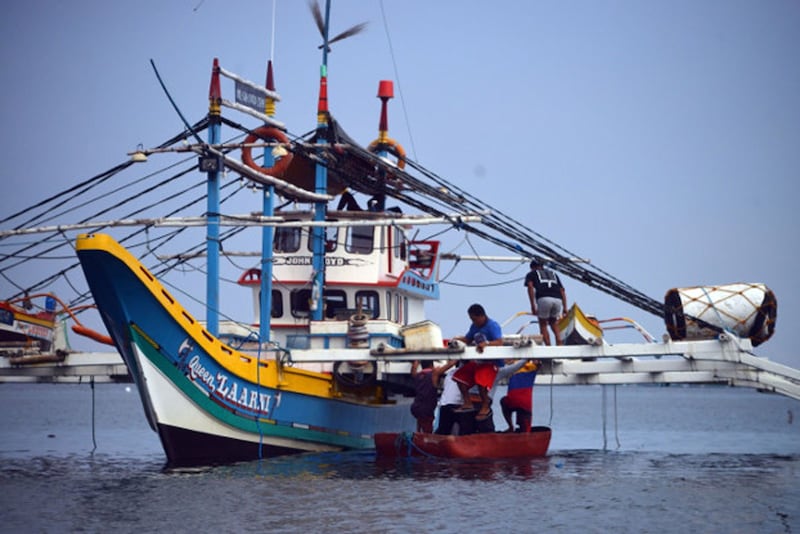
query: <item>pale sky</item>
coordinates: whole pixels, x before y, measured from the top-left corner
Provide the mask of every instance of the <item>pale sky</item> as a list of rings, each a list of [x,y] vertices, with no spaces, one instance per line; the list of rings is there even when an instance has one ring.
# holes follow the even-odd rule
[[[396,98],[390,103],[390,135],[404,145],[411,158],[658,301],[673,287],[762,281],[773,290],[779,303],[776,334],[755,353],[800,369],[800,355],[791,340],[800,321],[800,285],[797,280],[800,176],[800,5],[795,1],[501,1],[342,0],[333,2],[332,34],[366,20],[368,31],[335,44],[329,57],[329,99],[332,113],[352,137],[366,145],[377,136],[379,101],[375,98],[379,79],[394,79]],[[304,0],[278,0],[273,34],[273,1],[169,0],[60,2],[33,0],[8,4],[0,21],[0,64],[4,72],[0,108],[7,125],[3,140],[5,194],[0,199],[0,218],[122,162],[137,145],[155,146],[183,129],[148,64],[152,57],[183,114],[192,122],[205,115],[212,58],[219,57],[223,67],[255,82],[263,82],[266,60],[273,54],[280,101],[276,115],[297,135],[315,127],[321,41]],[[428,306],[429,318],[440,323],[447,337],[467,330],[466,306],[480,301],[499,322],[528,307],[521,280],[527,268],[500,264],[492,272],[479,265],[459,265],[448,281],[488,287],[442,286],[442,301]],[[658,338],[665,330],[662,320],[565,279],[569,299],[600,318],[623,315],[635,318]],[[5,274],[23,285],[60,269],[68,259],[29,263]],[[250,293],[234,286],[223,293],[223,308],[238,320],[252,321]],[[473,239],[466,244],[461,233],[443,235],[445,251],[497,253]],[[259,210],[257,195],[253,195],[230,212]],[[169,276],[171,283],[193,290],[189,273]],[[232,119],[254,128],[257,120],[226,111]],[[75,294],[63,281],[55,289],[69,298]],[[0,296],[13,291],[3,278]],[[235,279],[239,270],[230,264],[227,277]],[[76,270],[69,282],[85,284]],[[70,214],[57,222],[75,222],[79,217]],[[256,264],[242,258],[241,268]]]

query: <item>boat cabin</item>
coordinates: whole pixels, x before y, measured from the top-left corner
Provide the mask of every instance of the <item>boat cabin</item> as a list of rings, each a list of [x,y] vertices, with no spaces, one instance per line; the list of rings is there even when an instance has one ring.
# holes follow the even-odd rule
[[[323,295],[313,295],[311,281],[313,277],[313,238],[310,224],[313,214],[309,212],[281,213],[286,223],[276,226],[273,241],[273,273],[270,339],[289,349],[324,349],[386,345],[397,348],[404,347],[403,331],[411,325],[424,321],[424,302],[439,297],[438,277],[439,241],[409,241],[406,228],[387,223],[388,213],[360,211],[330,211],[325,229],[325,279]],[[261,269],[254,268],[244,272],[238,283],[252,288],[254,313],[257,321],[260,313]],[[323,321],[311,320],[312,310],[319,306],[323,308]],[[366,328],[366,333],[354,333],[354,318],[360,329]]]

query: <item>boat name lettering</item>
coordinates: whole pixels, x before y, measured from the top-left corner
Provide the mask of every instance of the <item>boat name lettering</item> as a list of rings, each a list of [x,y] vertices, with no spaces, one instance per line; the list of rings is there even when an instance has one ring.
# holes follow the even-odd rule
[[[274,258],[274,265],[284,265],[301,266],[312,265],[312,256],[288,256],[283,258],[279,257]],[[325,256],[325,266],[340,266],[349,265],[350,261],[342,257]]]
[[[246,385],[241,385],[241,391],[239,391],[239,384],[235,381],[229,380],[229,377],[222,373],[217,373],[216,379],[218,384],[214,394],[230,402],[239,407],[266,414],[268,413],[270,399],[272,395],[256,390],[248,390]]]
[[[247,385],[241,384],[225,373],[217,372],[215,376],[206,368],[202,365],[199,355],[195,355],[189,362],[189,378],[195,382],[204,384],[209,389],[211,394],[240,408],[247,409],[259,413],[268,414],[271,394],[254,389],[248,389]]]
[[[200,357],[196,354],[191,360],[189,364],[190,378],[194,381],[198,381],[205,383],[210,389],[214,390],[215,388],[214,378],[209,370],[206,369],[200,362]]]

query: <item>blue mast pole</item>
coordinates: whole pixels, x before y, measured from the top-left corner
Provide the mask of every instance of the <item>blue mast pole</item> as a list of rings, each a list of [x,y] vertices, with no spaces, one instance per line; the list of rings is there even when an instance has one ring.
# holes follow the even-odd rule
[[[311,319],[318,321],[323,319],[323,293],[325,269],[325,252],[324,248],[325,228],[321,226],[315,226],[312,230],[312,249],[313,253],[312,264],[314,272],[310,309],[311,313]],[[323,58],[320,75],[320,88],[318,109],[317,144],[322,145],[326,144],[328,125],[327,80],[327,65],[330,7],[330,0],[326,1],[323,41]],[[327,167],[323,164],[317,162],[315,178],[315,193],[322,194],[327,194]],[[326,211],[327,205],[325,201],[315,202],[314,221],[324,221],[326,217]]]
[[[266,343],[270,341],[272,298],[271,292],[272,288],[274,227],[265,225],[262,229],[262,248],[260,293],[259,338],[261,343]],[[264,217],[270,217],[274,215],[274,185],[264,186],[263,195],[263,204],[262,209]],[[269,59],[267,69],[266,88],[271,91],[275,90],[271,60]],[[265,102],[265,114],[271,117],[275,115],[275,102],[274,98],[266,97]],[[271,167],[274,163],[274,156],[268,146],[264,148],[264,167]]]
[[[219,331],[219,254],[220,250],[219,229],[220,195],[219,164],[210,166],[208,170],[207,191],[207,269],[206,291],[207,311],[206,328],[211,335],[217,336]],[[209,92],[209,124],[208,143],[212,145],[220,144],[221,132],[221,96],[218,59],[216,57],[213,62],[212,75]]]

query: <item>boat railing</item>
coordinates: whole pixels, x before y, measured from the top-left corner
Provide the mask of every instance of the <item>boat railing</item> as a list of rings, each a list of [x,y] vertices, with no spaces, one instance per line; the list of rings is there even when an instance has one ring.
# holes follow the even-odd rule
[[[614,317],[609,319],[597,320],[597,322],[604,332],[614,330],[625,330],[632,329],[639,333],[647,343],[654,343],[658,340],[641,325],[633,319],[626,317]],[[521,318],[525,318],[525,322],[513,333],[516,335],[520,335],[529,327],[534,324],[538,325],[538,319],[529,311],[521,311],[514,314],[500,324],[504,331],[510,325]]]
[[[521,311],[514,314],[503,322],[501,325],[504,331],[511,324],[515,322],[518,318],[529,316],[534,318],[527,318],[526,322],[521,325],[517,329],[514,333],[516,335],[521,335],[530,325],[534,324],[538,324],[538,318],[534,316],[530,311]]]
[[[623,317],[616,317],[597,321],[600,325],[603,331],[614,330],[621,330],[634,329],[649,343],[653,343],[657,342],[656,338],[637,322],[631,318]]]

